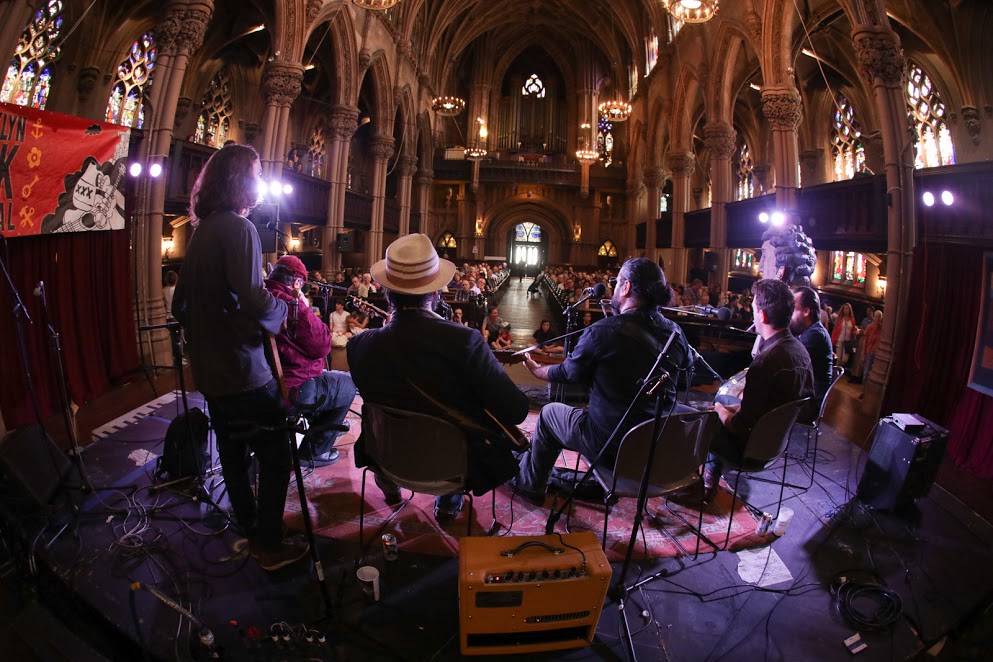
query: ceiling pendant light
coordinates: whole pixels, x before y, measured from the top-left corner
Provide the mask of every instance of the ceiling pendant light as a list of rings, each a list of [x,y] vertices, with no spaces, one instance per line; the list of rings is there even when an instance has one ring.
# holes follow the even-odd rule
[[[376,11],[384,11],[394,7],[400,0],[352,0],[353,4],[361,8]]]
[[[585,135],[579,136],[579,148],[575,153],[578,161],[583,165],[591,165],[595,163],[599,160],[599,154],[592,144],[587,144],[587,139]],[[592,126],[588,123],[584,123],[579,127],[585,131],[589,131]]]
[[[488,135],[488,131],[482,118],[477,118],[476,123],[477,131],[471,145],[464,151],[465,158],[472,161],[478,161],[485,157],[488,153],[484,146]]]
[[[632,111],[632,107],[629,103],[617,100],[602,102],[598,107],[599,114],[609,121],[614,122],[622,122],[628,119]]]
[[[718,10],[719,0],[667,0],[666,5],[667,9],[673,18],[684,23],[703,23],[712,19]]]
[[[436,113],[443,116],[455,116],[459,114],[464,110],[466,103],[463,99],[452,96],[440,96],[433,99],[432,104],[432,110]]]

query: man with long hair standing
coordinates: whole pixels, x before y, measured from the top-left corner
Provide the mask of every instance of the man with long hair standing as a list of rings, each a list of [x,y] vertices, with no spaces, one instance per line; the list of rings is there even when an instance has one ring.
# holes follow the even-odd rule
[[[197,227],[190,240],[174,298],[173,314],[185,327],[194,381],[206,398],[217,439],[217,449],[235,518],[246,534],[250,552],[264,570],[277,570],[305,556],[310,549],[301,538],[283,538],[283,514],[292,459],[284,434],[251,430],[241,435],[235,426],[248,420],[263,426],[278,426],[287,414],[264,349],[267,333],[279,333],[287,314],[287,304],[264,289],[259,235],[245,215],[258,203],[261,163],[253,147],[233,144],[216,151],[201,171],[191,193],[190,216]],[[253,493],[248,473],[250,450],[259,464],[258,497]]]

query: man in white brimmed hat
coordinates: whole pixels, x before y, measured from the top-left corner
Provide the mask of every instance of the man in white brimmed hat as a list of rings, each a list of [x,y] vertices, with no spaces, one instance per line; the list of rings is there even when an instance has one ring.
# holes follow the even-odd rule
[[[397,239],[386,249],[386,257],[369,269],[375,281],[383,284],[392,313],[391,323],[380,329],[372,329],[352,338],[347,345],[347,357],[352,377],[365,402],[433,415],[456,422],[468,422],[469,488],[479,496],[516,475],[518,467],[509,442],[480,430],[496,430],[486,410],[508,429],[523,421],[528,412],[528,398],[515,386],[478,331],[446,320],[431,311],[439,289],[450,282],[456,268],[453,263],[439,257],[428,235],[414,233]],[[436,498],[435,517],[442,522],[452,521],[462,508],[461,492]],[[389,504],[400,503],[399,488],[377,473],[376,480]],[[356,444],[356,462],[361,462],[362,447]]]

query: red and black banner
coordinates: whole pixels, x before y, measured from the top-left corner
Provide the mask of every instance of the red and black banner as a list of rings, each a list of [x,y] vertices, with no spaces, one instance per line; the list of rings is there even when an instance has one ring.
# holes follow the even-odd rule
[[[9,237],[55,233],[123,229],[125,224],[123,191],[130,130],[125,127],[8,104],[0,104],[0,232]]]

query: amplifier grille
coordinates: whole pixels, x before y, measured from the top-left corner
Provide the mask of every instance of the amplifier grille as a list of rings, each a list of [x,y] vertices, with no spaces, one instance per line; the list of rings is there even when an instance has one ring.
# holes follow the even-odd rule
[[[556,622],[586,618],[590,615],[590,611],[586,611],[538,616],[530,616],[525,618],[525,623],[532,624],[541,623]]]

